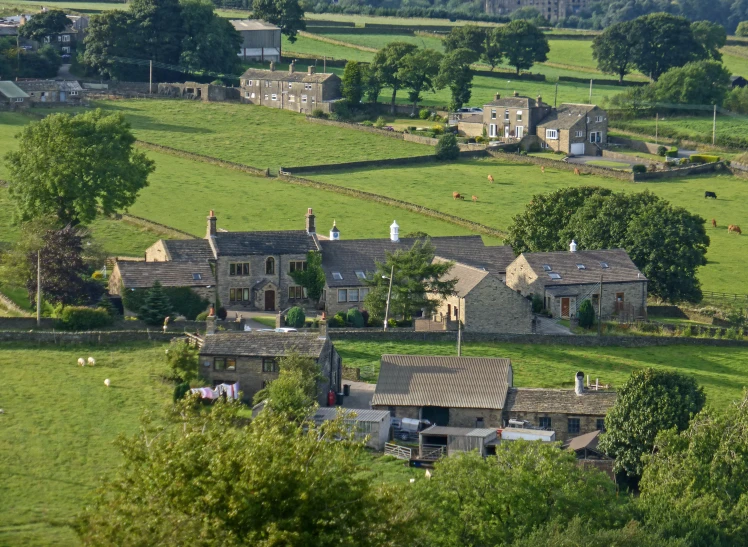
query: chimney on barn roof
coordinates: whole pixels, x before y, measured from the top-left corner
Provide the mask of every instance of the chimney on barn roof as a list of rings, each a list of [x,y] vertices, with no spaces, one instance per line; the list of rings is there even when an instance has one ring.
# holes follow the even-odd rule
[[[495,100],[500,100],[501,96],[499,93],[496,93],[495,96]]]
[[[583,395],[584,391],[584,374],[582,371],[578,371],[575,376],[575,392],[577,396]]]
[[[316,233],[315,224],[315,216],[312,208],[308,208],[306,216],[306,230],[307,234],[312,235]]]
[[[329,239],[332,240],[339,240],[340,238],[340,232],[337,228],[336,225],[336,221],[334,220],[332,229],[330,230],[330,234]]]
[[[207,232],[206,237],[215,237],[217,229],[217,219],[215,215],[213,210],[210,210],[209,214],[207,218]]]
[[[295,60],[292,60],[290,64],[289,65],[289,74],[293,74],[295,69]]]
[[[308,74],[311,75],[315,74],[315,70],[316,70],[314,66],[308,66]]]
[[[395,220],[390,227],[391,235],[390,237],[392,242],[399,242],[399,227]]]
[[[569,246],[569,251],[573,253],[575,253],[577,250],[577,245],[574,239],[572,241]]]

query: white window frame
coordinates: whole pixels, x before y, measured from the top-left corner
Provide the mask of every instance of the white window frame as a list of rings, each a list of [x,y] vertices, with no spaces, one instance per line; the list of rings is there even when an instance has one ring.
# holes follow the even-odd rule
[[[507,108],[504,113],[504,121],[508,121],[510,120],[510,116],[509,111]]]
[[[490,124],[489,127],[489,137],[497,137],[497,125],[495,124]]]
[[[496,109],[492,109],[491,112],[491,119],[494,120],[497,118],[497,113]]]
[[[517,110],[516,113],[516,121],[518,122],[522,121],[523,111],[521,110]]]
[[[291,94],[288,95],[289,101],[290,102],[295,102],[295,95]]]
[[[277,101],[278,100],[277,98],[277,94],[272,94],[271,96],[271,100],[273,101]]]
[[[78,91],[76,90],[72,90],[71,92],[70,90],[70,95],[72,96],[76,96],[78,95]]]
[[[575,138],[584,137],[584,131],[575,131]]]
[[[288,88],[291,89],[292,87],[292,82],[288,82]]]
[[[70,42],[70,35],[69,35],[65,34],[67,35],[62,35],[62,42]]]
[[[24,102],[24,99],[21,97],[17,98],[15,98],[15,102],[19,103]]]
[[[268,94],[265,94],[264,99],[265,101],[269,100],[269,98]]]
[[[524,126],[516,126],[515,129],[515,134],[516,138],[520,139],[524,137]]]
[[[347,302],[347,296],[348,292],[347,289],[338,289],[337,292],[337,297],[338,303],[342,303]]]
[[[551,140],[558,140],[558,130],[554,129],[546,129],[546,139]]]
[[[249,91],[245,91],[245,98],[250,98],[250,93]]]
[[[603,116],[596,116],[596,117],[595,121],[598,122],[598,123],[603,121]]]
[[[253,91],[253,93],[251,93],[250,98],[254,99],[255,97],[256,99],[256,95]]]
[[[43,43],[50,43],[51,41],[51,37],[49,36],[45,36],[43,41],[45,42]]]
[[[302,95],[301,98],[301,102],[303,103],[307,103],[307,95]]]
[[[589,133],[589,142],[593,143],[597,143],[602,142],[602,132],[600,131],[594,131]]]
[[[253,81],[251,80],[247,80],[246,82],[248,87],[252,87],[253,85]]]

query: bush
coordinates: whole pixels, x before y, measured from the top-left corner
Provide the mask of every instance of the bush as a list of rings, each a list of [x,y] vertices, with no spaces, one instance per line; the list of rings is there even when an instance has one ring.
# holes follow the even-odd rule
[[[677,158],[678,152],[679,151],[677,147],[671,147],[670,149],[666,151],[665,156],[669,158]]]
[[[315,118],[319,118],[324,119],[328,117],[328,116],[322,109],[316,108],[318,109],[313,109],[311,113],[311,116]]]
[[[227,316],[227,310],[223,306],[219,307],[216,313],[217,317],[222,320],[225,320]]]
[[[383,128],[386,124],[386,120],[381,116],[380,115],[374,123],[374,127],[379,128]]]
[[[360,123],[363,126],[369,127],[373,127],[374,125],[374,123],[373,122],[369,120],[366,120]]]
[[[339,319],[337,315],[333,317],[332,317],[327,320],[327,326],[330,328],[338,328],[344,326],[339,320]]]
[[[297,306],[291,308],[288,312],[286,318],[286,325],[290,327],[296,328],[300,328],[304,327],[306,317],[303,309]]]
[[[538,295],[532,295],[531,301],[532,303],[532,309],[533,313],[538,313],[542,311],[544,307],[544,303],[542,297]]]
[[[698,163],[703,164],[716,162],[720,160],[719,156],[703,154],[693,154],[689,156],[692,163]]]
[[[118,311],[113,305],[110,299],[106,294],[101,299],[97,305],[98,308],[106,311],[108,315],[112,317],[117,315]]]
[[[389,320],[388,318],[387,324],[389,328],[394,328],[398,326],[397,321],[394,319],[390,318]]]
[[[351,325],[356,328],[362,328],[365,326],[365,322],[363,316],[360,311],[356,308],[350,308],[347,313],[347,323]]]
[[[205,311],[200,313],[196,316],[195,321],[206,321],[209,314],[209,311]]]
[[[528,148],[528,152],[532,153],[536,153],[541,152],[541,147],[539,143],[535,142],[533,142]]]
[[[632,172],[635,173],[646,173],[647,169],[646,165],[640,164],[636,164],[632,166]]]
[[[362,310],[361,312],[364,322],[364,326],[368,325],[370,320],[370,315],[368,311],[366,310]]]
[[[459,149],[456,137],[452,134],[448,134],[439,138],[439,140],[435,148],[435,154],[437,159],[443,161],[454,160],[459,157]]]
[[[738,24],[735,34],[738,36],[744,37],[748,37],[748,21],[743,21]]]
[[[63,308],[59,316],[59,322],[60,328],[79,331],[90,330],[108,326],[112,324],[112,318],[107,311],[101,308],[93,308],[73,306],[69,306]]]
[[[423,120],[427,120],[431,116],[431,112],[427,109],[421,109],[419,112],[419,118]]]
[[[190,391],[190,386],[189,382],[183,382],[176,385],[173,394],[173,400],[175,403],[180,400],[184,398]]]
[[[592,327],[594,323],[595,317],[594,309],[590,300],[584,300],[581,305],[577,317],[579,326],[583,328],[588,329]]]
[[[435,136],[436,135],[440,135],[444,134],[444,127],[440,125],[433,125],[431,129]]]
[[[91,276],[92,279],[97,280],[103,279],[103,275],[102,272],[97,270],[96,272],[95,270]]]
[[[665,156],[667,152],[667,148],[665,146],[661,145],[657,147],[657,155],[660,156]]]

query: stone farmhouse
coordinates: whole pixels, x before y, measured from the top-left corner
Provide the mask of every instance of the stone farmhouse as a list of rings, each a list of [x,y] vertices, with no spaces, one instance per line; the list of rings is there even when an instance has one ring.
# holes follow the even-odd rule
[[[543,149],[558,151],[573,155],[597,155],[602,145],[607,142],[608,126],[608,118],[607,113],[595,105],[563,104],[557,109],[542,101],[542,97],[532,98],[520,96],[515,92],[514,96],[502,98],[498,93],[493,101],[484,105],[482,114],[473,114],[462,118],[458,123],[458,131],[465,136],[485,135],[489,138],[496,138],[508,142],[520,142],[525,149],[536,143]]]
[[[199,356],[201,376],[214,386],[224,383],[234,384],[239,381],[243,401],[251,402],[256,393],[278,377],[278,359],[293,353],[314,359],[319,364],[322,377],[318,384],[318,401],[321,406],[327,405],[327,394],[331,389],[336,393],[341,392],[342,360],[328,336],[322,333],[287,333],[254,331],[250,332],[223,332],[217,333],[209,327],[208,333],[204,337]]]
[[[262,62],[269,61],[280,62],[282,49],[281,44],[281,29],[277,26],[262,20],[247,20],[229,20],[230,23],[242,38],[242,42],[238,55],[245,61],[258,61]]]
[[[527,421],[527,426],[556,431],[556,440],[563,440],[604,428],[604,418],[616,399],[616,392],[584,388],[582,372],[575,374],[575,389],[539,389],[517,388],[513,386],[513,371],[510,359],[494,358],[411,355],[383,355],[376,389],[371,404],[374,409],[389,410],[393,417],[427,420],[439,426],[471,428],[504,428],[512,420]]]
[[[290,64],[288,72],[275,71],[275,63],[271,63],[269,70],[257,69],[248,69],[240,78],[240,84],[243,102],[288,110],[308,114],[315,110],[319,109],[329,114],[332,110],[334,102],[341,98],[341,79],[333,73],[316,73],[315,67],[309,66],[307,72],[296,72],[294,62]]]
[[[0,81],[0,108],[8,110],[13,110],[22,108],[26,108],[30,106],[29,95],[24,91],[11,81]]]
[[[16,85],[28,94],[32,103],[64,103],[75,104],[80,103],[83,98],[85,92],[78,81],[70,80],[19,80]]]
[[[155,262],[133,261],[117,261],[109,278],[109,295],[122,297],[125,290],[149,289],[158,280],[163,287],[187,287],[209,302],[214,300],[216,282],[214,274],[208,262]]]
[[[76,15],[66,15],[71,22],[69,26],[61,32],[52,34],[43,38],[40,42],[23,38],[19,38],[19,45],[24,46],[29,46],[35,50],[42,46],[47,45],[56,49],[63,55],[70,55],[76,48],[77,44],[82,42],[85,36],[89,23],[89,17]],[[17,36],[19,28],[30,20],[35,16],[22,14],[22,15],[7,17],[0,19],[0,36]],[[42,11],[47,11],[43,7]]]
[[[506,282],[509,287],[528,297],[536,295],[543,299],[544,308],[554,317],[569,318],[575,317],[583,300],[591,300],[597,317],[600,304],[602,317],[624,314],[633,318],[646,317],[647,280],[623,249],[577,251],[577,244],[572,241],[569,252],[562,251],[539,253],[523,253],[507,267]]]

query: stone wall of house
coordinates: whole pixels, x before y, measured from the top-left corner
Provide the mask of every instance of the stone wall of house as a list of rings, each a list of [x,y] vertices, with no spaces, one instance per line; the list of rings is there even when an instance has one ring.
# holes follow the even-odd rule
[[[340,312],[346,313],[350,308],[356,308],[360,310],[364,310],[364,300],[365,296],[361,298],[361,290],[368,288],[356,286],[358,287],[342,287],[326,288],[323,298],[327,315],[331,317]],[[349,292],[351,289],[359,291],[359,297],[357,302],[338,302],[338,289],[344,289]],[[346,292],[348,296],[350,293]]]
[[[484,125],[480,123],[458,122],[458,130],[461,135],[469,137],[475,137],[483,135],[483,131]]]
[[[418,419],[420,418],[420,407],[408,406],[395,406],[393,407],[381,405],[372,405],[372,409],[379,410],[390,411],[392,417]]]
[[[145,260],[148,262],[160,262],[167,261],[168,259],[165,246],[163,240],[159,240],[153,244],[145,250]]]
[[[483,421],[484,427],[491,428],[495,427],[499,428],[503,427],[502,414],[502,409],[454,408],[449,408],[449,427],[477,427],[477,421],[480,417]]]
[[[590,142],[589,138],[590,132],[602,132],[600,145],[607,143],[608,125],[608,113],[596,107],[587,114],[586,118],[580,118],[578,122],[568,129],[560,129],[558,132],[558,139],[546,139],[546,128],[542,125],[538,127],[537,132],[539,138],[546,148],[567,153],[571,153],[571,143],[585,143],[585,155],[597,155],[598,148],[595,144]],[[597,117],[602,117],[601,121],[596,121]],[[581,132],[581,136],[576,136],[577,132]]]
[[[544,284],[534,272],[522,255],[520,255],[507,267],[505,281],[507,286],[525,296],[536,294],[542,295],[544,288]]]
[[[532,332],[532,317],[531,302],[520,294],[504,284],[499,278],[492,276],[487,276],[464,298],[464,311],[466,315],[464,322],[466,332],[499,332],[515,334],[528,334]]]
[[[324,82],[311,82],[271,80],[263,79],[241,80],[241,98],[242,102],[289,110],[302,113],[311,114],[313,110],[319,109],[326,113],[330,113],[334,109],[332,101],[340,98],[340,80],[336,78],[331,78]]]
[[[604,419],[605,414],[590,416],[592,415],[583,415],[558,413],[518,412],[510,411],[505,411],[503,415],[504,420],[514,419],[521,420],[526,420],[535,426],[539,426],[541,417],[551,417],[551,428],[556,432],[556,441],[565,441],[570,438],[589,433],[598,429],[597,419]],[[580,429],[578,433],[569,433],[569,418],[578,418],[580,421]]]

